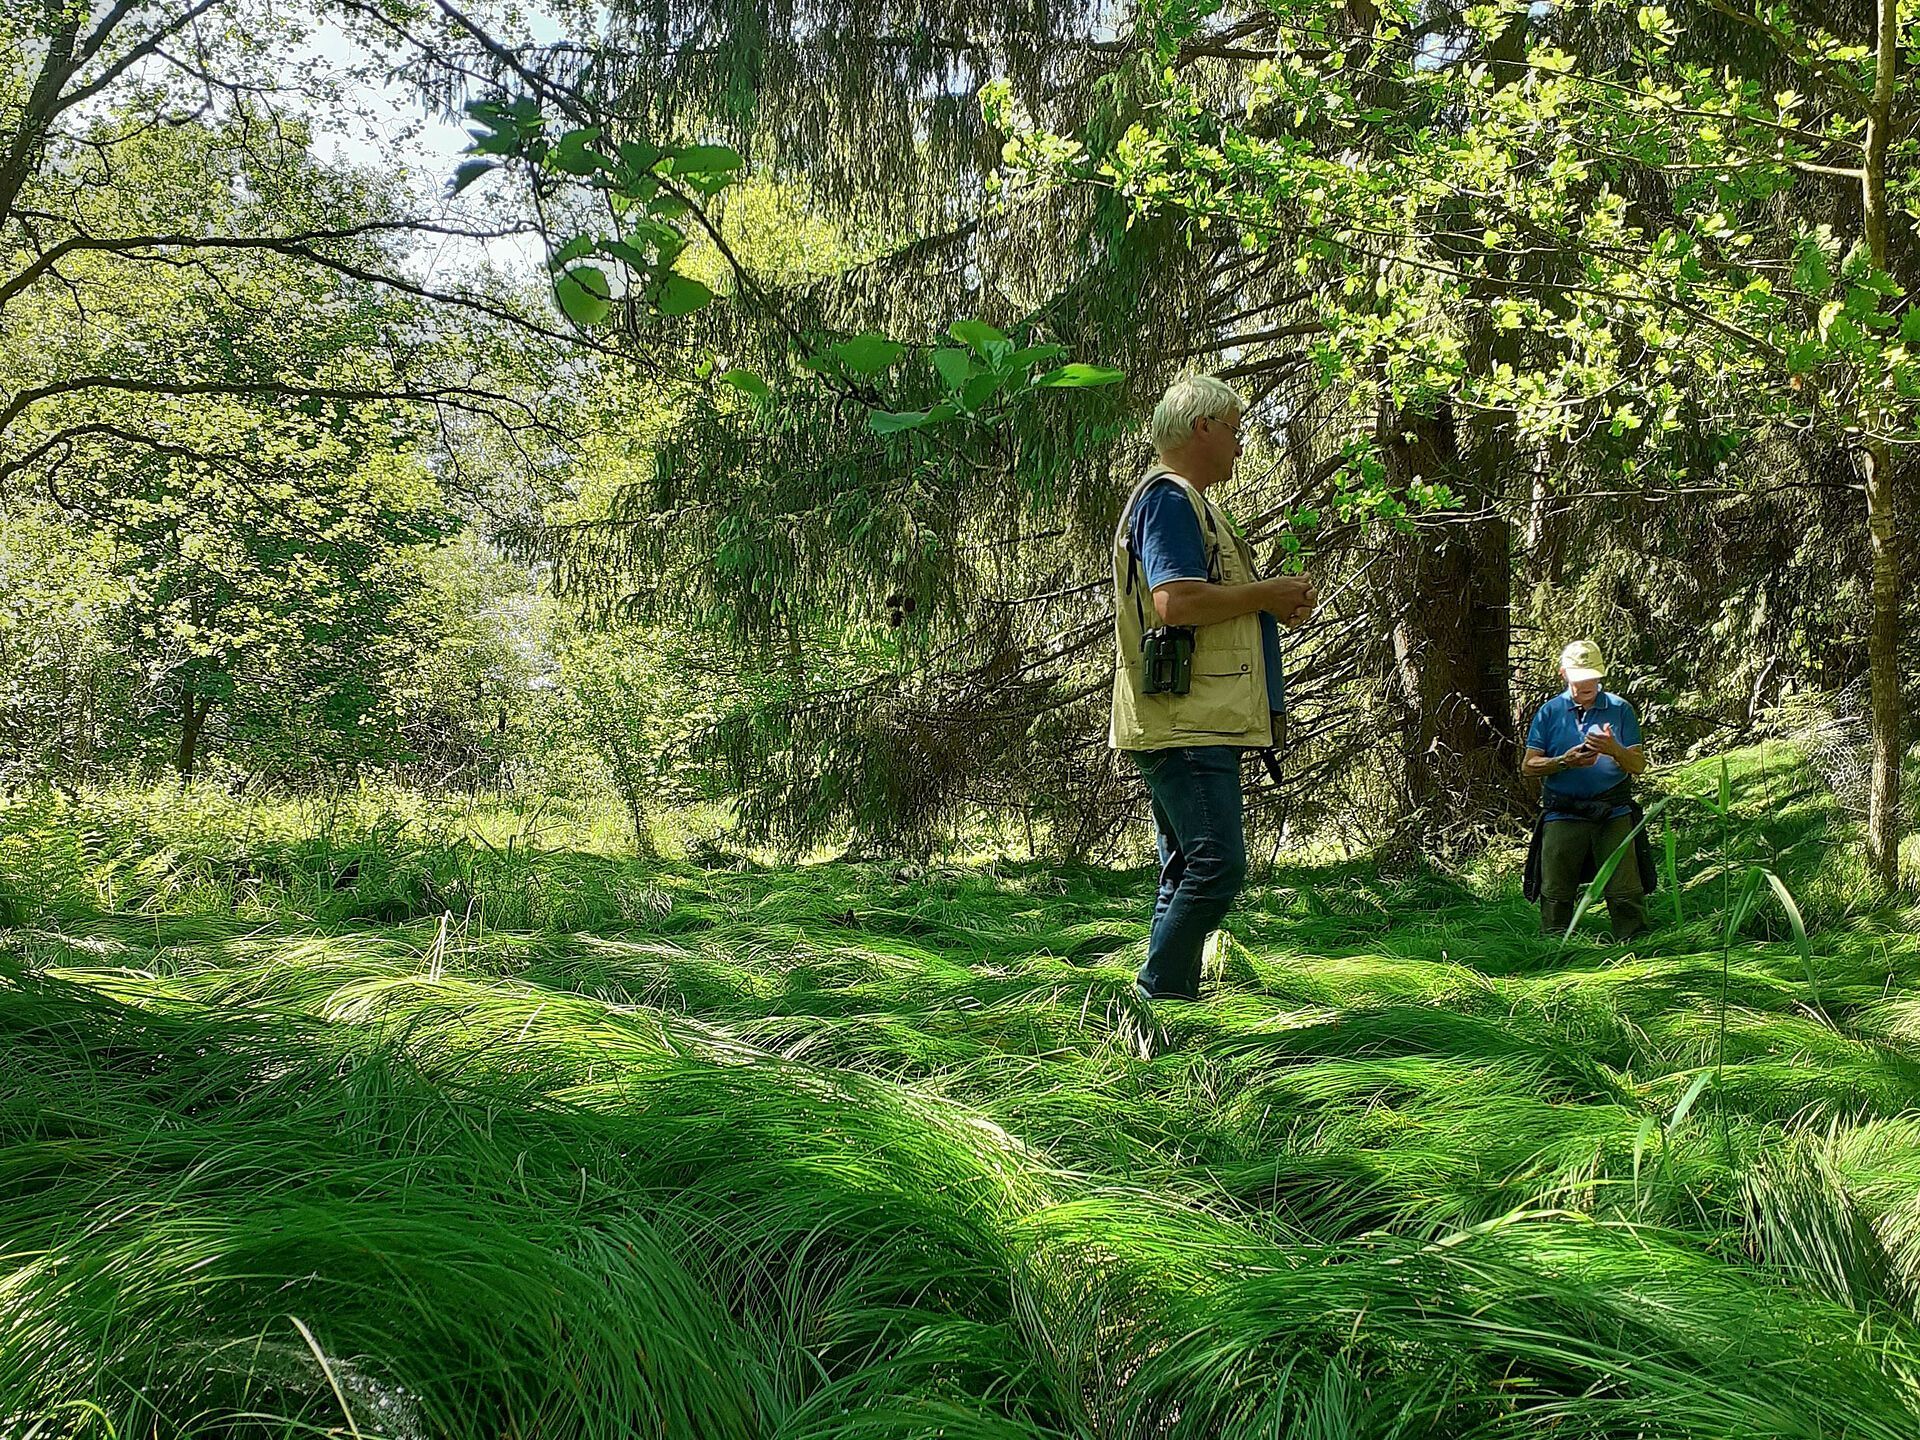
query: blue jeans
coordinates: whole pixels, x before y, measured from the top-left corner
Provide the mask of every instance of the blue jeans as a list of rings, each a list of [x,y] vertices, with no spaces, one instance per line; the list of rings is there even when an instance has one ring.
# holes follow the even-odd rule
[[[1247,864],[1242,818],[1241,751],[1230,746],[1206,746],[1131,753],[1151,793],[1161,872],[1146,962],[1137,976],[1142,988],[1155,997],[1197,998],[1203,946],[1231,906],[1245,879]]]

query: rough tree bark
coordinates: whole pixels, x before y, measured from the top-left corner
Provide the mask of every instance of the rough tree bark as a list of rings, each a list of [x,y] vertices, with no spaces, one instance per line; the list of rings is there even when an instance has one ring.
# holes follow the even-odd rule
[[[1511,527],[1462,458],[1450,408],[1429,417],[1382,409],[1381,446],[1390,482],[1397,488],[1417,480],[1446,483],[1462,501],[1457,509],[1423,515],[1405,563],[1396,569],[1397,610],[1392,636],[1396,684],[1393,699],[1399,712],[1408,790],[1417,830],[1431,836],[1509,812],[1519,796],[1513,773],[1514,734],[1510,701]]]

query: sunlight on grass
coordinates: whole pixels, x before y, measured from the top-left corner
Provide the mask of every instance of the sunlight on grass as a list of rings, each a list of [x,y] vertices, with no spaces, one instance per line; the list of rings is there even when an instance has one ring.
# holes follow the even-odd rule
[[[1142,875],[1034,865],[637,865],[479,809],[463,815],[119,795],[0,811],[0,884],[19,923],[0,933],[0,1007],[10,1082],[1,1091],[0,1434],[442,1436],[1850,1436],[1908,1440],[1920,1425],[1919,939],[1867,911],[1816,845],[1817,803],[1772,754],[1734,767],[1756,855],[1806,891],[1819,1003],[1784,920],[1754,915],[1728,954],[1724,1032],[1711,834],[1678,833],[1689,920],[1628,953],[1585,942],[1558,955],[1496,872],[1388,879],[1354,862],[1281,874],[1210,951],[1208,1004],[1151,1010],[1132,993],[1148,890]],[[1688,827],[1694,780],[1676,775],[1674,815]]]

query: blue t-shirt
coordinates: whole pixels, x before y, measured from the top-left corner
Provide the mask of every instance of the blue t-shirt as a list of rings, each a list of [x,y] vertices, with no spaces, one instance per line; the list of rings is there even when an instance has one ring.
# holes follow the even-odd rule
[[[1551,757],[1567,753],[1602,725],[1611,725],[1614,739],[1627,748],[1641,743],[1640,725],[1630,703],[1602,688],[1590,709],[1579,710],[1570,689],[1546,701],[1532,719],[1526,745]],[[1611,790],[1626,774],[1612,757],[1601,755],[1592,766],[1565,770],[1548,777],[1543,781],[1543,802],[1548,820],[1574,819],[1572,814],[1554,809],[1556,798],[1585,800]],[[1612,811],[1616,817],[1630,813],[1623,804]]]
[[[1147,594],[1160,585],[1183,580],[1208,581],[1207,548],[1195,510],[1177,481],[1165,479],[1149,486],[1136,504],[1129,542],[1133,554],[1139,561]],[[1274,712],[1284,712],[1284,678],[1278,623],[1274,616],[1260,612],[1269,707]],[[1150,623],[1156,623],[1150,601],[1145,604]]]

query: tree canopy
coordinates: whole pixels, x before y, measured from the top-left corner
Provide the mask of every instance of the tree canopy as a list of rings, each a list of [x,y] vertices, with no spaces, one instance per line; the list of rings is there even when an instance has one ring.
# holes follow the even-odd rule
[[[1227,503],[1269,566],[1310,569],[1332,602],[1289,652],[1290,783],[1255,802],[1262,824],[1342,828],[1360,814],[1433,842],[1523,809],[1515,742],[1557,634],[1604,629],[1683,734],[1757,722],[1778,698],[1867,678],[1874,761],[1869,840],[1884,879],[1896,866],[1902,681],[1915,618],[1898,525],[1915,479],[1914,156],[1911,11],[1620,5],[1141,4],[1136,6],[545,7],[535,27],[506,7],[315,5],[289,12],[204,0],[90,17],[53,6],[16,19],[5,167],[7,382],[0,431],[21,556],[53,534],[87,537],[93,653],[186,770],[199,706],[244,729],[251,675],[287,724],[346,742],[404,691],[368,669],[451,555],[510,555],[545,594],[513,622],[532,695],[628,696],[626,720],[578,709],[593,754],[680,690],[590,656],[593,627],[613,627],[712,683],[655,757],[735,804],[749,833],[798,845],[848,835],[917,846],[991,816],[1074,851],[1111,845],[1132,806],[1101,737],[1111,619],[1101,570],[1119,501],[1145,457],[1140,420],[1170,377],[1203,368],[1243,389],[1252,445]],[[420,185],[318,160],[310,136],[348,103],[323,64],[274,62],[319,36],[468,126],[469,152]],[[526,244],[545,274],[424,262],[425,247]]]

